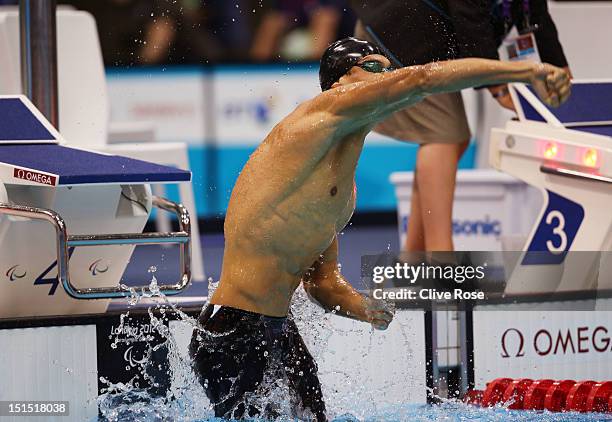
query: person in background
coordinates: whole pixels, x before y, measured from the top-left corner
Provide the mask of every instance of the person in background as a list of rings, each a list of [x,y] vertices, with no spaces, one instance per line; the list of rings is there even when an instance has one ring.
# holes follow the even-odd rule
[[[131,66],[139,63],[143,41],[146,37],[148,23],[153,20],[154,9],[150,1],[136,0],[111,0],[104,2],[81,0],[60,0],[60,4],[68,4],[78,9],[87,11],[93,15],[97,24],[103,58],[106,66]]]
[[[556,27],[548,11],[547,1],[543,0],[524,0],[516,1],[494,0],[491,6],[491,21],[496,49],[500,46],[513,28],[520,34],[532,32],[534,35],[541,61],[555,64],[556,66],[564,68],[571,78],[571,72],[560,41]],[[501,106],[514,111],[507,85],[499,85],[486,87]]]
[[[175,3],[160,1],[158,6],[166,5],[166,9],[158,7],[156,19],[149,23],[147,34],[148,41],[143,45],[141,59],[143,63],[151,64],[166,61],[172,63],[187,63],[191,64],[215,62],[242,61],[246,59],[245,52],[249,47],[252,36],[254,0],[235,0],[231,2],[224,0],[212,0],[204,2],[197,0],[181,0]]]
[[[274,60],[281,57],[292,60],[318,60],[323,52],[332,41],[350,34],[354,25],[354,19],[346,0],[274,0],[268,9],[256,31],[250,53],[250,58],[257,62]]]
[[[159,0],[111,0],[104,2],[81,0],[62,0],[61,4],[69,4],[79,9],[89,11],[96,19],[104,61],[106,66],[120,66],[206,63],[210,61],[220,61],[230,57],[229,53],[232,49],[224,48],[220,34],[225,23],[232,18],[223,14],[229,10],[224,1],[216,0],[222,4],[203,3],[198,0],[179,0],[175,1]],[[236,44],[236,48],[246,48],[244,41],[242,45]],[[242,39],[248,39],[248,35]]]
[[[141,64],[192,64],[214,62],[220,60],[223,56],[223,48],[218,38],[209,26],[209,18],[211,6],[202,4],[197,0],[182,0],[175,2],[169,2],[162,0],[153,2],[154,9],[146,26],[143,42],[140,48],[139,60]]]
[[[405,1],[383,0],[352,0],[351,4],[359,20],[355,30],[355,36],[377,44],[397,67],[424,64],[430,62],[472,57],[498,59],[498,47],[506,35],[514,28],[520,33],[533,32],[541,60],[569,71],[568,64],[559,41],[556,28],[548,12],[546,0],[457,0],[443,3],[430,0],[409,0]],[[403,248],[407,251],[452,251],[454,247],[452,239],[452,208],[458,163],[469,143],[471,136],[460,91],[429,96],[415,106],[399,111],[377,126],[375,131],[402,141],[413,141],[419,144],[406,242]],[[513,108],[506,84],[486,86],[502,107]]]

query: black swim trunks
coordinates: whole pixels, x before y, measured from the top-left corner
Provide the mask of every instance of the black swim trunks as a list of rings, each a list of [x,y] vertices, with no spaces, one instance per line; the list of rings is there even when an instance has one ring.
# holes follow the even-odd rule
[[[256,416],[274,419],[279,411],[269,404],[262,407],[267,393],[264,377],[271,374],[272,378],[285,379],[290,391],[293,416],[305,420],[326,421],[325,408],[315,362],[305,345],[291,316],[286,318],[270,317],[229,307],[209,305],[202,310],[199,319],[200,329],[194,330],[189,349],[195,371],[214,407],[215,416],[231,419],[239,419]]]

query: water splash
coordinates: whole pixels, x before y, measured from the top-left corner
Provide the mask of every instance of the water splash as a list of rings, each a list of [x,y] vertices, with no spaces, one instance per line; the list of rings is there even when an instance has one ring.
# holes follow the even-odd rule
[[[215,335],[202,329],[195,319],[184,313],[159,292],[153,269],[148,297],[157,297],[160,303],[148,309],[151,332],[134,329],[130,322],[130,311],[121,315],[119,325],[115,331],[111,347],[117,348],[119,344],[131,345],[137,342],[148,342],[149,347],[143,358],[130,360],[130,365],[137,368],[140,376],[123,383],[114,383],[107,379],[99,378],[105,387],[98,399],[101,421],[140,421],[144,422],[169,421],[185,422],[224,421],[215,417],[211,405],[191,367],[190,360],[180,342],[178,333],[182,331],[188,335],[197,327],[197,335]],[[335,368],[319,372],[330,419],[337,422],[426,421],[536,421],[540,422],[565,421],[571,422],[612,420],[604,415],[591,414],[512,411],[503,406],[485,409],[466,405],[455,400],[442,399],[439,405],[384,404],[385,393],[406,383],[406,376],[415,368],[408,368],[406,373],[386,379],[374,389],[372,374],[366,374],[355,380],[355,373],[362,363],[341,361]],[[352,344],[353,337],[367,335],[363,329],[350,328],[339,332],[334,326],[335,312],[327,313],[310,301],[301,286],[295,293],[290,312],[316,361],[338,358],[341,351],[329,345],[333,338],[346,346]],[[246,403],[259,409],[271,409],[278,415],[273,422],[311,420],[306,413],[297,419],[290,416],[292,407],[287,381],[282,368],[274,367],[267,372],[259,390],[245,398]],[[365,347],[359,349],[360,358],[365,359],[380,348],[382,340],[379,333],[371,329]],[[161,367],[151,356],[163,349],[167,355],[168,367]],[[350,388],[337,391],[324,380],[345,380]],[[170,384],[164,387],[154,375],[160,371],[169,373]],[[410,343],[409,334],[402,329],[401,336],[405,346]],[[218,283],[209,278],[209,292],[213,292]],[[143,379],[149,387],[145,389],[139,384]],[[249,419],[262,422],[266,419]],[[135,294],[136,303],[141,299]]]
[[[197,321],[177,308],[160,292],[156,278],[153,274],[148,291],[143,291],[143,297],[158,297],[159,303],[148,309],[148,314],[151,330],[136,330],[129,323],[130,311],[120,315],[120,321],[112,339],[111,347],[116,349],[120,343],[128,346],[145,341],[149,345],[143,358],[129,360],[130,366],[137,367],[137,375],[125,383],[114,383],[107,379],[100,377],[100,382],[106,386],[98,398],[101,420],[110,422],[121,421],[192,421],[212,418],[214,416],[209,401],[191,368],[190,361],[181,348],[169,326],[170,317],[192,329],[197,325]],[[152,356],[162,350],[166,353],[167,367],[162,367]],[[165,370],[171,381],[165,390],[156,375]],[[136,305],[141,297],[135,294],[128,298],[128,304]],[[139,385],[139,379],[144,380],[149,387],[145,389]],[[149,272],[154,274],[157,268],[151,267]],[[158,394],[159,389],[167,391]]]

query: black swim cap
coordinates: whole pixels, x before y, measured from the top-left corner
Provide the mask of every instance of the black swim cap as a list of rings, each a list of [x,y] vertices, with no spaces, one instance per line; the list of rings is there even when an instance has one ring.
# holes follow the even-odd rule
[[[353,67],[363,57],[373,54],[381,54],[379,48],[370,42],[351,37],[348,37],[337,41],[330,45],[325,51],[321,59],[320,64],[319,78],[322,91],[327,90]]]

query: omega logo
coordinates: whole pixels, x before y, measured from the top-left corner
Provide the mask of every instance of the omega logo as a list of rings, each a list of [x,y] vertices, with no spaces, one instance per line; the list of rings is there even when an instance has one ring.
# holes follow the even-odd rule
[[[554,355],[597,353],[612,352],[612,341],[607,327],[599,325],[594,328],[587,326],[581,326],[574,328],[551,330],[543,328],[536,331],[529,344],[536,355],[543,357]],[[510,328],[505,330],[501,337],[502,358],[521,357],[525,356],[525,336],[522,331],[516,328]]]

